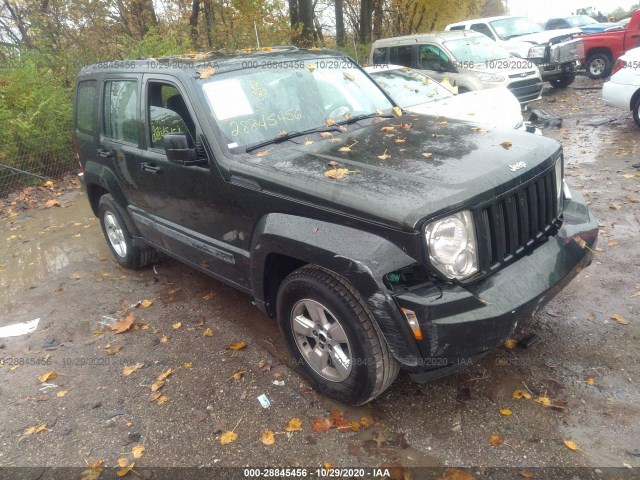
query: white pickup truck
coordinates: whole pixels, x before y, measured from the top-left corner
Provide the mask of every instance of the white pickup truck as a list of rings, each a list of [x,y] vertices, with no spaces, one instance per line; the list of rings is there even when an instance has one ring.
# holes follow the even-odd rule
[[[582,40],[574,37],[582,32],[577,28],[545,31],[542,27],[527,17],[503,16],[495,17],[476,19],[447,25],[444,30],[472,30],[485,34],[507,50],[514,56],[527,59],[537,65],[544,81],[548,81],[554,88],[563,88],[571,84],[575,79],[576,72],[580,66],[584,57],[584,46]]]

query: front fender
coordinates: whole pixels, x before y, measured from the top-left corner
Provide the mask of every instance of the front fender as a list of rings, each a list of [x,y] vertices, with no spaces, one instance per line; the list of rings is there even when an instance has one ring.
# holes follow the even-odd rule
[[[376,321],[396,360],[406,365],[415,365],[419,354],[413,335],[383,282],[385,274],[416,263],[416,261],[393,243],[377,235],[341,225],[285,214],[270,214],[263,217],[257,225],[252,239],[251,252],[251,275],[253,291],[258,301],[264,302],[267,289],[264,273],[269,254],[275,253],[295,258],[307,264],[318,264],[344,277],[358,290]]]

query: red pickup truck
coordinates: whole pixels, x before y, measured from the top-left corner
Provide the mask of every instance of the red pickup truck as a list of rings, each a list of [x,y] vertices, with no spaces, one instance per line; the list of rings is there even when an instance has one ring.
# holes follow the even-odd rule
[[[607,77],[610,73],[615,62],[618,58],[629,50],[640,46],[640,9],[634,12],[627,26],[616,30],[582,36],[584,46],[586,71],[590,78],[597,79]]]

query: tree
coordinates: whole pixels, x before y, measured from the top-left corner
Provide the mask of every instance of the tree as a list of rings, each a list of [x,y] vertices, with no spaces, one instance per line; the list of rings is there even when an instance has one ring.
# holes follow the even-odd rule
[[[485,0],[485,1],[480,10],[480,17],[487,17],[505,15],[506,10],[505,5],[503,0]]]
[[[344,23],[343,4],[343,0],[335,0],[335,18],[336,38],[336,42],[338,46],[345,46],[345,28]]]

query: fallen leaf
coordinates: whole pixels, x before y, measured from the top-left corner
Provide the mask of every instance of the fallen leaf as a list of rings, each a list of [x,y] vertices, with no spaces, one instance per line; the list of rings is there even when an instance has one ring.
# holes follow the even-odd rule
[[[468,471],[455,468],[448,468],[439,480],[477,480],[477,477]],[[405,477],[400,477],[403,479]]]
[[[45,373],[38,377],[39,383],[43,383],[49,380],[53,380],[54,379],[58,376],[56,372],[55,371],[51,371],[46,373]]]
[[[504,443],[504,438],[497,434],[493,434],[489,437],[489,441],[492,446],[496,447]]]
[[[517,344],[517,340],[513,339],[507,339],[503,344],[504,347],[509,350],[514,349]]]
[[[608,241],[608,246],[613,247],[618,245],[618,242],[615,240],[613,239]]]
[[[56,395],[58,398],[62,398],[62,397],[66,396],[69,391],[70,390],[60,390],[62,391],[58,391]]]
[[[333,168],[335,169],[328,170],[324,172],[325,177],[329,178],[330,179],[341,179],[345,178],[348,174],[353,173],[358,173],[357,169],[352,171],[345,168]]]
[[[374,424],[374,421],[371,419],[367,417],[361,417],[360,422],[361,426],[366,429],[370,427]]]
[[[166,343],[168,342],[170,337],[166,336],[168,335],[164,335],[160,338],[160,342],[162,343]]]
[[[260,437],[260,441],[265,445],[273,445],[275,442],[275,435],[273,431],[269,430],[262,432],[261,436]]]
[[[186,362],[184,363],[183,364],[183,368],[188,369],[192,368],[192,363],[190,362]]]
[[[512,147],[512,143],[508,141],[504,141],[499,144],[501,146],[505,149],[507,150],[511,148]]]
[[[528,400],[532,398],[531,394],[522,390],[518,389],[513,392],[513,398],[516,399],[520,399],[524,398]]]
[[[259,151],[256,154],[257,157],[262,157],[268,155],[271,149],[267,149],[269,150]]]
[[[247,343],[243,341],[238,341],[240,342],[231,343],[233,344],[228,345],[228,349],[235,351],[243,349],[247,347]]]
[[[165,381],[163,380],[156,380],[151,386],[151,391],[154,392],[158,391],[159,390],[165,385]]]
[[[208,294],[203,296],[202,299],[206,301],[207,301],[211,300],[214,296],[214,293],[212,292]]]
[[[238,380],[240,379],[247,373],[246,370],[238,370],[234,372],[233,372],[229,379],[233,379]]]
[[[307,64],[307,67],[310,72],[312,72],[316,70],[316,67],[315,66],[311,64]]]
[[[312,430],[317,433],[323,433],[327,431],[332,428],[333,424],[331,420],[326,418],[322,419],[315,418],[311,420]]]
[[[15,365],[9,368],[9,371],[13,372],[18,369],[21,365],[20,364],[16,364],[18,365]]]
[[[333,137],[333,133],[329,132],[320,132],[320,136],[324,138],[331,138]]]
[[[290,419],[290,420],[285,428],[285,431],[290,432],[300,431],[302,430],[301,426],[302,424],[300,419],[296,418],[295,418]]]
[[[228,431],[223,433],[220,437],[220,442],[223,446],[228,444],[236,441],[238,436],[235,432],[231,431]]]
[[[588,377],[586,381],[586,384],[591,386],[595,385],[595,379],[592,377]]]
[[[177,322],[172,325],[172,328],[176,330],[181,328],[182,327],[182,323],[181,322]]]
[[[440,121],[442,122],[438,122],[437,125],[443,126],[448,125],[448,121]]]
[[[523,470],[518,472],[521,477],[529,479],[534,478],[534,476],[535,476],[533,472],[527,470]]]
[[[629,323],[630,322],[623,317],[617,314],[615,314],[610,317],[610,318],[616,322],[622,325],[628,325]]]
[[[406,138],[397,138],[393,141],[398,144],[404,143],[406,142]]]
[[[172,368],[168,368],[160,374],[156,379],[160,381],[166,380],[170,375],[174,372]]]
[[[430,158],[434,155],[433,154],[429,152],[426,152],[422,153],[422,156],[426,158]]]
[[[306,146],[311,145],[315,142],[311,141],[313,140],[305,139],[304,145]]]
[[[161,405],[169,400],[169,397],[165,395],[161,394],[155,400],[155,402],[159,405]]]
[[[116,354],[120,352],[122,348],[121,346],[113,346],[115,347],[106,348],[105,351],[108,355],[112,355]]]
[[[200,79],[206,79],[214,75],[216,71],[216,69],[212,67],[208,67],[204,69],[196,70],[199,75]]]
[[[579,450],[579,448],[577,444],[574,441],[570,440],[564,440],[563,442],[570,450],[575,451]]]
[[[127,377],[138,370],[143,367],[144,363],[137,363],[135,364],[124,368],[122,374]]]
[[[151,300],[145,299],[140,302],[139,306],[144,309],[150,307],[153,303]]]
[[[536,402],[548,407],[550,407],[554,404],[553,403],[550,398],[549,398],[545,396],[541,396],[536,399]]]
[[[145,447],[142,445],[137,445],[132,448],[132,453],[135,459],[137,459],[141,458],[142,454],[145,450]]]
[[[504,408],[500,410],[500,414],[505,415],[503,416],[508,416],[512,415],[513,412],[509,409],[508,408]]]
[[[379,158],[381,160],[386,160],[390,158],[391,158],[390,155],[387,154],[387,150],[385,150],[383,154],[376,157]]]
[[[25,429],[24,434],[25,435],[27,436],[42,432],[46,429],[47,425],[48,424],[40,424],[40,425],[29,427]]]
[[[213,333],[211,328],[207,328],[203,333],[203,337],[213,337]]]
[[[117,476],[120,477],[126,476],[132,470],[135,465],[134,461],[133,463],[128,464],[129,460],[124,457],[118,460],[118,465],[121,467],[116,473]],[[124,460],[124,462],[121,462],[121,460]],[[124,463],[124,465],[120,464]]]
[[[335,124],[335,121],[331,119],[327,119],[329,118],[325,119],[325,123],[327,126],[331,126]]]
[[[358,143],[358,141],[355,141],[354,143],[348,146],[344,146],[338,149],[340,150],[337,151],[342,152],[351,152],[354,145]]]
[[[61,205],[59,201],[55,199],[52,199],[45,202],[44,207],[48,209],[49,208],[56,207],[60,207]]]
[[[124,333],[130,329],[135,319],[135,314],[132,312],[127,315],[127,316],[108,325],[114,332],[116,334]]]

